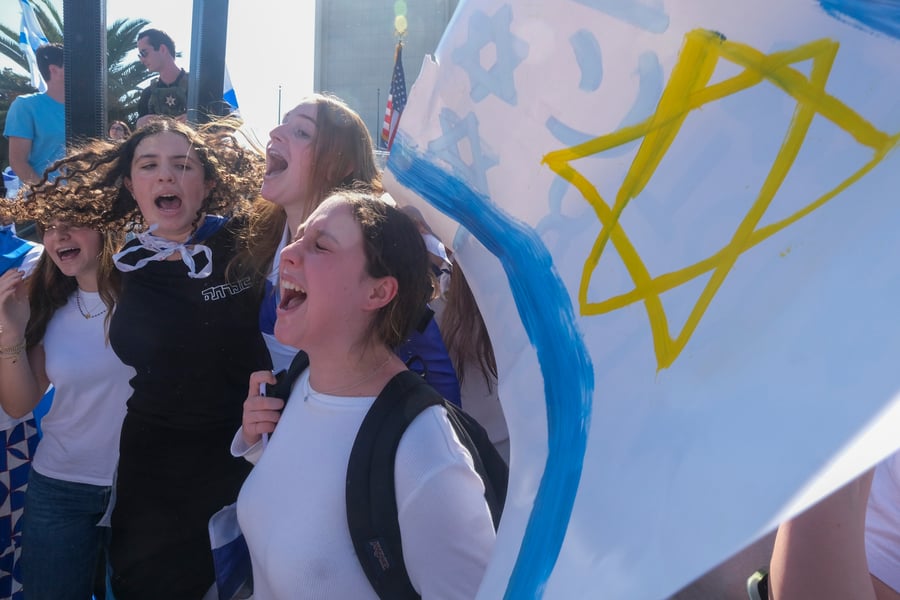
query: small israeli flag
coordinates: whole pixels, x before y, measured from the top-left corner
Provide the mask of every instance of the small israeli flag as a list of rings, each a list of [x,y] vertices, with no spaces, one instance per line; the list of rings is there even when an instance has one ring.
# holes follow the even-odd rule
[[[49,43],[41,28],[31,5],[27,0],[20,0],[22,13],[19,37],[19,45],[28,62],[31,76],[31,85],[41,92],[45,92],[47,88],[38,68],[35,54],[36,48]]]
[[[218,600],[241,600],[251,598],[253,593],[252,564],[247,544],[238,524],[236,503],[224,507],[210,518],[208,527],[213,557],[214,569],[216,577],[214,594],[207,594],[206,598],[212,597]]]
[[[235,91],[232,84],[228,70],[226,65],[224,72],[223,99],[230,105],[232,114],[240,115],[239,107]]]

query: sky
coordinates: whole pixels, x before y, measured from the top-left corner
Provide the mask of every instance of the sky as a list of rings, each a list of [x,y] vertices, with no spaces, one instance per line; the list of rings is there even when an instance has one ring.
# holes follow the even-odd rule
[[[247,128],[263,144],[268,138],[268,132],[279,120],[279,86],[281,86],[281,113],[286,112],[313,90],[315,22],[315,0],[230,0],[226,56],[226,63]],[[191,25],[193,6],[192,0],[106,0],[107,22],[111,23],[120,18],[143,18],[151,21],[148,26],[164,30],[174,39],[178,51],[183,55],[176,62],[187,71],[190,66]],[[15,0],[0,0],[0,22],[18,32],[20,19],[19,2]],[[13,66],[4,58],[0,57],[0,67]],[[62,15],[62,0],[53,0]],[[131,57],[137,61],[136,49]]]

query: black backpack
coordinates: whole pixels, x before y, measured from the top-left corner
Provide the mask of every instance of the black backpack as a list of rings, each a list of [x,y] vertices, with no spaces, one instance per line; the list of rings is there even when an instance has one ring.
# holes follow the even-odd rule
[[[346,499],[348,527],[360,563],[376,593],[383,599],[420,598],[410,583],[403,557],[394,482],[394,468],[396,452],[401,438],[409,424],[426,408],[436,405],[443,406],[458,438],[471,455],[476,471],[484,482],[486,500],[496,530],[505,504],[508,481],[508,466],[490,441],[484,428],[464,411],[447,401],[417,374],[411,371],[404,371],[393,377],[378,396],[362,422],[352,449],[347,470]],[[294,359],[285,375],[267,392],[270,396],[288,398],[294,381],[310,363],[302,350]]]

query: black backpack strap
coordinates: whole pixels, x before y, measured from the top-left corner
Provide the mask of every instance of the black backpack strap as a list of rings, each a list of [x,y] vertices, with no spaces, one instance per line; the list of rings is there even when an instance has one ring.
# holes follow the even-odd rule
[[[410,371],[403,371],[391,379],[376,399],[363,421],[353,446],[348,465],[346,491],[347,518],[351,537],[361,565],[376,593],[383,599],[414,599],[419,597],[410,583],[403,558],[394,480],[394,466],[397,448],[404,431],[417,415],[430,406],[444,404],[443,398],[418,375]]]
[[[430,307],[426,305],[422,315],[419,320],[415,328],[419,333],[424,333],[428,325],[433,318],[435,313]]]
[[[288,369],[284,380],[289,389],[292,388],[293,384],[300,375],[309,365],[309,357],[303,350],[299,350],[293,359]]]
[[[348,461],[346,488],[346,505],[349,531],[362,568],[378,596],[383,599],[400,600],[420,598],[410,582],[403,558],[394,475],[396,452],[403,434],[411,422],[429,406],[443,405],[457,436],[470,453],[475,469],[485,486],[485,496],[496,530],[505,501],[508,479],[508,467],[489,439],[485,430],[469,415],[445,399],[416,373],[406,370],[393,377],[378,396],[361,424]],[[305,352],[299,351],[286,371],[279,374],[277,383],[271,387],[268,395],[287,399],[296,380],[309,365],[309,359]]]
[[[283,399],[286,403],[290,396],[293,385],[302,373],[309,365],[309,360],[308,356],[304,351],[300,350],[296,354],[287,370],[279,372],[276,376],[276,383],[273,385],[268,385],[266,389],[266,395],[272,397]]]

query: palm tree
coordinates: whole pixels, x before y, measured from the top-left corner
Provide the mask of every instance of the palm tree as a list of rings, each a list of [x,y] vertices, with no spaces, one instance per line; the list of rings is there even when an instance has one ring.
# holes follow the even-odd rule
[[[108,88],[107,111],[109,120],[123,120],[133,125],[137,118],[137,106],[140,95],[138,85],[152,76],[139,61],[126,62],[126,55],[134,49],[138,33],[150,22],[144,19],[121,19],[114,22],[107,30],[107,84]]]
[[[54,43],[62,43],[63,39],[62,19],[55,5],[48,0],[29,0],[33,8],[37,20],[49,42]],[[13,28],[4,24],[0,24],[0,52],[18,65],[27,75],[29,66],[18,44],[19,36],[18,21]]]
[[[140,92],[138,85],[152,76],[139,61],[125,62],[129,51],[134,50],[137,34],[150,22],[144,19],[120,19],[107,28],[107,86],[108,90],[107,103],[107,112],[108,120],[123,120],[133,124],[137,116],[137,104]],[[63,42],[63,26],[61,17],[52,0],[30,0],[37,19],[49,42]],[[28,64],[18,45],[18,27],[14,29],[0,23],[0,53],[8,57],[20,67],[23,73],[28,73]]]
[[[0,72],[0,132],[5,124],[8,109],[13,98],[21,94],[33,92],[33,88],[30,87],[30,78],[16,73],[9,67],[5,67]],[[8,163],[8,152],[6,138],[0,139],[0,168],[5,167]]]

